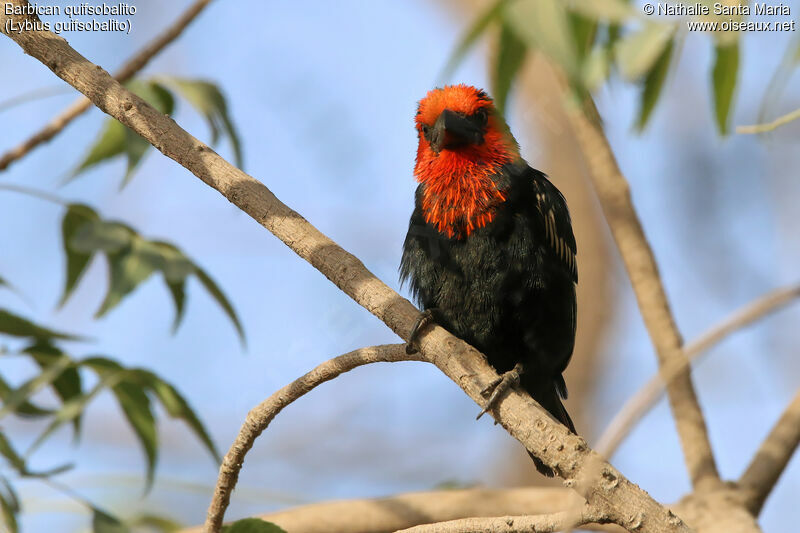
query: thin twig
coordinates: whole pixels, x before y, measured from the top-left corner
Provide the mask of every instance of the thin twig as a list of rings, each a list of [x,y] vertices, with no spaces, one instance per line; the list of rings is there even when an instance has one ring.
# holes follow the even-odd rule
[[[768,496],[785,469],[794,452],[800,444],[800,389],[758,450],[747,469],[739,480],[739,485],[747,495],[747,507],[754,516],[758,516]]]
[[[17,193],[36,198],[59,205],[64,206],[68,205],[68,203],[55,195],[48,193],[48,192],[25,186],[12,184],[0,184],[0,191],[8,191]]]
[[[219,531],[233,490],[244,462],[245,455],[252,447],[256,439],[282,409],[319,385],[355,368],[371,363],[422,360],[420,354],[407,355],[403,344],[392,344],[359,349],[326,361],[290,384],[280,389],[249,412],[236,439],[223,459],[211,504],[208,509],[205,527],[207,531]]]
[[[653,377],[630,398],[614,417],[598,440],[595,449],[601,455],[610,459],[617,450],[622,441],[627,437],[636,425],[657,403],[664,393],[664,383],[670,381],[689,364],[731,334],[780,309],[800,297],[800,284],[770,292],[744,306],[722,320],[684,348],[686,359],[677,365],[672,365]]]
[[[781,126],[785,125],[796,120],[800,119],[800,108],[779,117],[769,123],[752,125],[744,125],[736,127],[736,132],[740,134],[756,134],[769,132],[774,130]]]
[[[661,369],[683,362],[682,339],[670,308],[655,258],[631,199],[630,186],[620,170],[613,152],[603,131],[600,119],[591,97],[587,96],[583,107],[576,104],[572,90],[561,76],[562,95],[566,113],[579,143],[602,208],[629,276],[644,322],[656,351]],[[705,422],[688,369],[684,367],[669,383],[667,390],[690,479],[694,488],[704,490],[718,488],[721,484]]]
[[[26,103],[51,97],[70,93],[72,89],[65,86],[61,86],[57,87],[49,87],[31,91],[0,102],[0,112],[3,112],[9,109]]]
[[[144,67],[156,55],[179,36],[183,31],[212,0],[196,0],[169,28],[142,49],[125,64],[114,76],[117,81],[123,83],[131,78]],[[92,103],[86,97],[81,97],[61,112],[39,131],[25,141],[8,151],[0,157],[0,172],[8,168],[13,163],[21,158],[41,144],[53,138],[75,119],[91,107]]]
[[[421,525],[398,531],[395,533],[456,533],[471,532],[494,533],[552,533],[574,527],[583,526],[601,521],[596,515],[590,512],[577,514],[564,511],[557,513],[527,516],[510,516],[479,518],[468,518]]]
[[[377,278],[354,256],[343,249],[274,196],[264,184],[236,168],[149,104],[123,87],[103,70],[79,54],[62,38],[48,31],[24,31],[6,34],[31,55],[88,97],[92,102],[215,189],[270,231],[327,277],[344,292],[380,319],[405,340],[419,312],[414,306]],[[591,450],[582,439],[554,420],[526,394],[512,389],[491,412],[492,416],[514,437],[546,465],[551,467],[591,504],[619,525],[643,533],[689,533],[687,525]],[[421,353],[457,384],[479,405],[486,403],[481,391],[498,376],[479,352],[438,326],[432,328],[420,339]],[[0,31],[13,21],[15,25],[32,23],[26,16],[5,15],[6,11],[0,11]],[[22,6],[24,0],[11,0],[11,5]]]

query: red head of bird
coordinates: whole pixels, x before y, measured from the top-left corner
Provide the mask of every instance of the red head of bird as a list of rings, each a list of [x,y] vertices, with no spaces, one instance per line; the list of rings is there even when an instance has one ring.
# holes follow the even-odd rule
[[[519,159],[519,148],[503,119],[486,93],[474,87],[462,84],[433,89],[420,101],[415,120],[419,141],[414,175],[422,186],[422,207],[427,222],[449,237],[463,238],[492,221],[495,207],[505,201],[504,191],[499,188],[496,178],[504,166]]]

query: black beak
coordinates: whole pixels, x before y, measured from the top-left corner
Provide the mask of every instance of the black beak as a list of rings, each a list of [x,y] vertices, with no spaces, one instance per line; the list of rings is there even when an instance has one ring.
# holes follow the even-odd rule
[[[438,117],[432,129],[430,141],[431,147],[437,154],[443,149],[452,149],[471,144],[479,145],[483,143],[483,131],[481,127],[472,120],[458,113],[445,109]]]

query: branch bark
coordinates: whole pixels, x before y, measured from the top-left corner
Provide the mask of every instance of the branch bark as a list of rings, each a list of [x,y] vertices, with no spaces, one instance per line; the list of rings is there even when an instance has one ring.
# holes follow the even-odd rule
[[[385,533],[419,525],[470,517],[487,517],[499,515],[524,515],[556,513],[572,507],[575,503],[584,501],[573,490],[562,488],[527,488],[500,489],[478,488],[421,492],[401,494],[383,498],[323,502],[300,506],[260,516],[264,520],[271,522],[292,533]],[[201,533],[201,526],[182,531],[182,533]],[[623,528],[603,525],[604,530],[620,532]]]
[[[275,416],[285,407],[317,386],[357,367],[376,362],[390,362],[416,360],[422,360],[420,354],[407,355],[403,344],[394,344],[364,348],[350,352],[325,362],[295,381],[279,390],[249,412],[236,439],[223,459],[213,497],[207,513],[206,528],[210,531],[219,531],[222,525],[224,514],[244,462],[245,455],[252,447],[257,437],[264,431]]]
[[[693,342],[685,346],[684,351],[686,358],[675,365],[663,368],[661,372],[653,377],[629,399],[614,417],[598,440],[595,449],[599,454],[609,459],[613,456],[619,446],[640,420],[653,408],[664,393],[664,384],[668,383],[696,359],[733,333],[778,310],[800,297],[800,284],[773,291],[739,309],[708,330]]]
[[[115,75],[116,80],[123,83],[131,78],[144,67],[154,57],[169,44],[177,38],[183,31],[202,11],[212,0],[196,0],[170,27],[131,58]],[[91,107],[92,103],[86,97],[80,97],[39,131],[25,141],[8,151],[0,157],[0,172],[6,169],[13,163],[27,154],[41,144],[53,138],[75,119]]]
[[[557,513],[527,516],[509,516],[478,518],[468,518],[421,525],[399,531],[396,533],[458,533],[478,531],[486,533],[552,533],[580,526],[584,528],[589,524],[595,524],[604,519],[590,512],[574,514],[567,511]]]
[[[268,188],[223,159],[206,145],[190,135],[173,121],[124,88],[100,67],[91,63],[68,45],[65,40],[49,31],[23,31],[9,35],[24,51],[42,62],[61,78],[83,93],[102,110],[118,120],[215,189],[269,230],[355,300],[379,318],[401,337],[406,338],[418,313],[414,306],[375,277],[358,259],[341,248],[276,198]],[[529,450],[564,478],[567,485],[577,490],[596,511],[629,530],[643,533],[690,532],[689,528],[676,516],[627,479],[587,446],[586,442],[549,417],[544,410],[528,396],[512,390],[491,413],[496,420]],[[484,403],[481,392],[497,375],[478,351],[436,326],[421,339],[422,355],[453,380],[478,404]],[[0,14],[0,25],[4,32],[9,18],[24,19],[31,16],[8,16],[3,10]],[[28,4],[23,0],[13,0],[14,5]]]
[[[629,184],[622,174],[603,130],[593,102],[589,98],[584,109],[577,105],[567,84],[562,82],[562,100],[584,156],[604,213],[624,263],[637,299],[638,305],[657,355],[661,371],[669,366],[682,364],[686,358],[682,350],[682,339],[672,314],[654,256],[632,202]],[[695,490],[711,490],[719,488],[721,484],[705,422],[687,365],[683,364],[683,368],[666,387],[690,478]]]
[[[758,516],[768,496],[782,474],[796,449],[800,443],[800,389],[773,428],[758,450],[747,469],[739,480],[739,486],[745,493],[747,498],[746,506],[754,516]]]

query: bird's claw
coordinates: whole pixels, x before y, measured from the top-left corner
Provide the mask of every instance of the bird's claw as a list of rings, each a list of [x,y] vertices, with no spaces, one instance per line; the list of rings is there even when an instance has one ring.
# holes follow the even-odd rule
[[[518,386],[520,382],[520,377],[523,372],[523,366],[519,362],[513,369],[504,373],[486,386],[481,392],[482,396],[490,395],[486,405],[481,411],[475,419],[479,419],[495,405],[497,401],[509,388]]]
[[[406,354],[411,355],[419,351],[419,338],[422,332],[430,325],[434,323],[434,311],[432,307],[421,312],[411,330],[408,341],[405,348]]]

